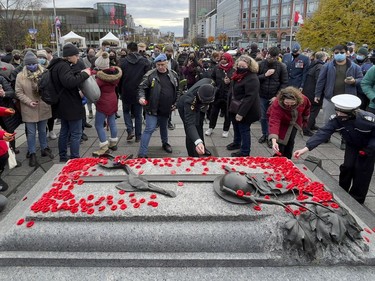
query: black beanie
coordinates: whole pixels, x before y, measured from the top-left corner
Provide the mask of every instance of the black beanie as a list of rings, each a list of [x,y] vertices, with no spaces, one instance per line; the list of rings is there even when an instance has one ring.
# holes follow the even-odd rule
[[[214,101],[215,95],[215,88],[213,85],[209,84],[203,84],[205,85],[200,86],[197,93],[200,101],[205,104],[211,103]]]
[[[79,52],[78,48],[74,45],[70,43],[68,43],[63,46],[63,52],[62,56],[65,57],[77,55],[79,54]]]

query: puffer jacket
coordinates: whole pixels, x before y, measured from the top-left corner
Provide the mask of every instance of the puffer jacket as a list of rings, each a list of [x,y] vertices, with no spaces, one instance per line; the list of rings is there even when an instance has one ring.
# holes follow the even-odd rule
[[[110,67],[110,68],[99,70],[96,75],[96,80],[99,87],[101,91],[100,99],[96,103],[96,109],[101,112],[108,116],[112,115],[116,113],[118,109],[118,101],[115,89],[119,82],[122,75],[122,70],[118,67]]]
[[[284,88],[288,86],[288,73],[285,64],[277,61],[275,61],[270,67],[267,60],[262,60],[259,65],[259,71],[258,76],[260,83],[260,89],[259,96],[265,99],[270,99],[276,96],[279,90]],[[266,77],[265,74],[269,69],[275,69],[275,73],[273,75]]]

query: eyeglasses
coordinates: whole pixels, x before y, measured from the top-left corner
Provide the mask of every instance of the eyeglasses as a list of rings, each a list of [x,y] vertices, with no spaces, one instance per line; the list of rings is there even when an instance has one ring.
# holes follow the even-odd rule
[[[345,54],[347,52],[343,51],[335,51],[334,54],[340,54],[338,53],[342,54]]]

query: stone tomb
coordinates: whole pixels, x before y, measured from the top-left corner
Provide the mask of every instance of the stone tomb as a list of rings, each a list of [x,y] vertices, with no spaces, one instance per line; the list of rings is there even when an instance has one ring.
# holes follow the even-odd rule
[[[123,192],[115,188],[117,182],[84,182],[81,176],[110,176],[127,175],[123,169],[108,170],[97,164],[107,160],[92,158],[71,160],[65,165],[55,165],[10,213],[0,224],[0,272],[10,266],[47,267],[160,267],[198,267],[251,267],[306,266],[371,266],[375,265],[374,250],[375,233],[356,216],[352,214],[362,228],[361,238],[353,242],[348,237],[339,243],[315,241],[317,248],[314,253],[309,253],[287,241],[285,225],[292,215],[279,206],[263,204],[232,204],[219,197],[214,190],[212,181],[205,182],[204,177],[215,174],[219,177],[225,173],[224,167],[254,175],[276,179],[284,172],[295,176],[303,186],[319,180],[303,166],[296,167],[292,162],[284,158],[247,157],[243,158],[174,158],[122,160],[136,175],[173,175],[171,182],[152,182],[157,186],[176,192],[177,197],[171,198],[154,192]],[[184,182],[179,180],[179,175],[192,174],[202,177],[202,182]],[[337,197],[334,204],[347,208]],[[293,206],[295,214],[300,215],[297,207]],[[288,200],[297,196],[292,194]],[[121,156],[115,160],[121,162]]]

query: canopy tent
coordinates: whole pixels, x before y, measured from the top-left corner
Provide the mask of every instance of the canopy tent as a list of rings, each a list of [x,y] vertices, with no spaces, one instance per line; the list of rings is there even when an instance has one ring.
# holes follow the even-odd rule
[[[60,43],[63,45],[68,42],[70,42],[74,44],[78,47],[82,48],[86,48],[86,41],[85,37],[80,36],[75,33],[72,31],[67,34],[61,37],[60,39]]]
[[[108,34],[103,37],[99,39],[99,46],[101,46],[103,41],[107,41],[111,44],[109,45],[114,45],[118,46],[120,45],[120,41],[119,38],[118,38],[111,32],[108,33]]]

